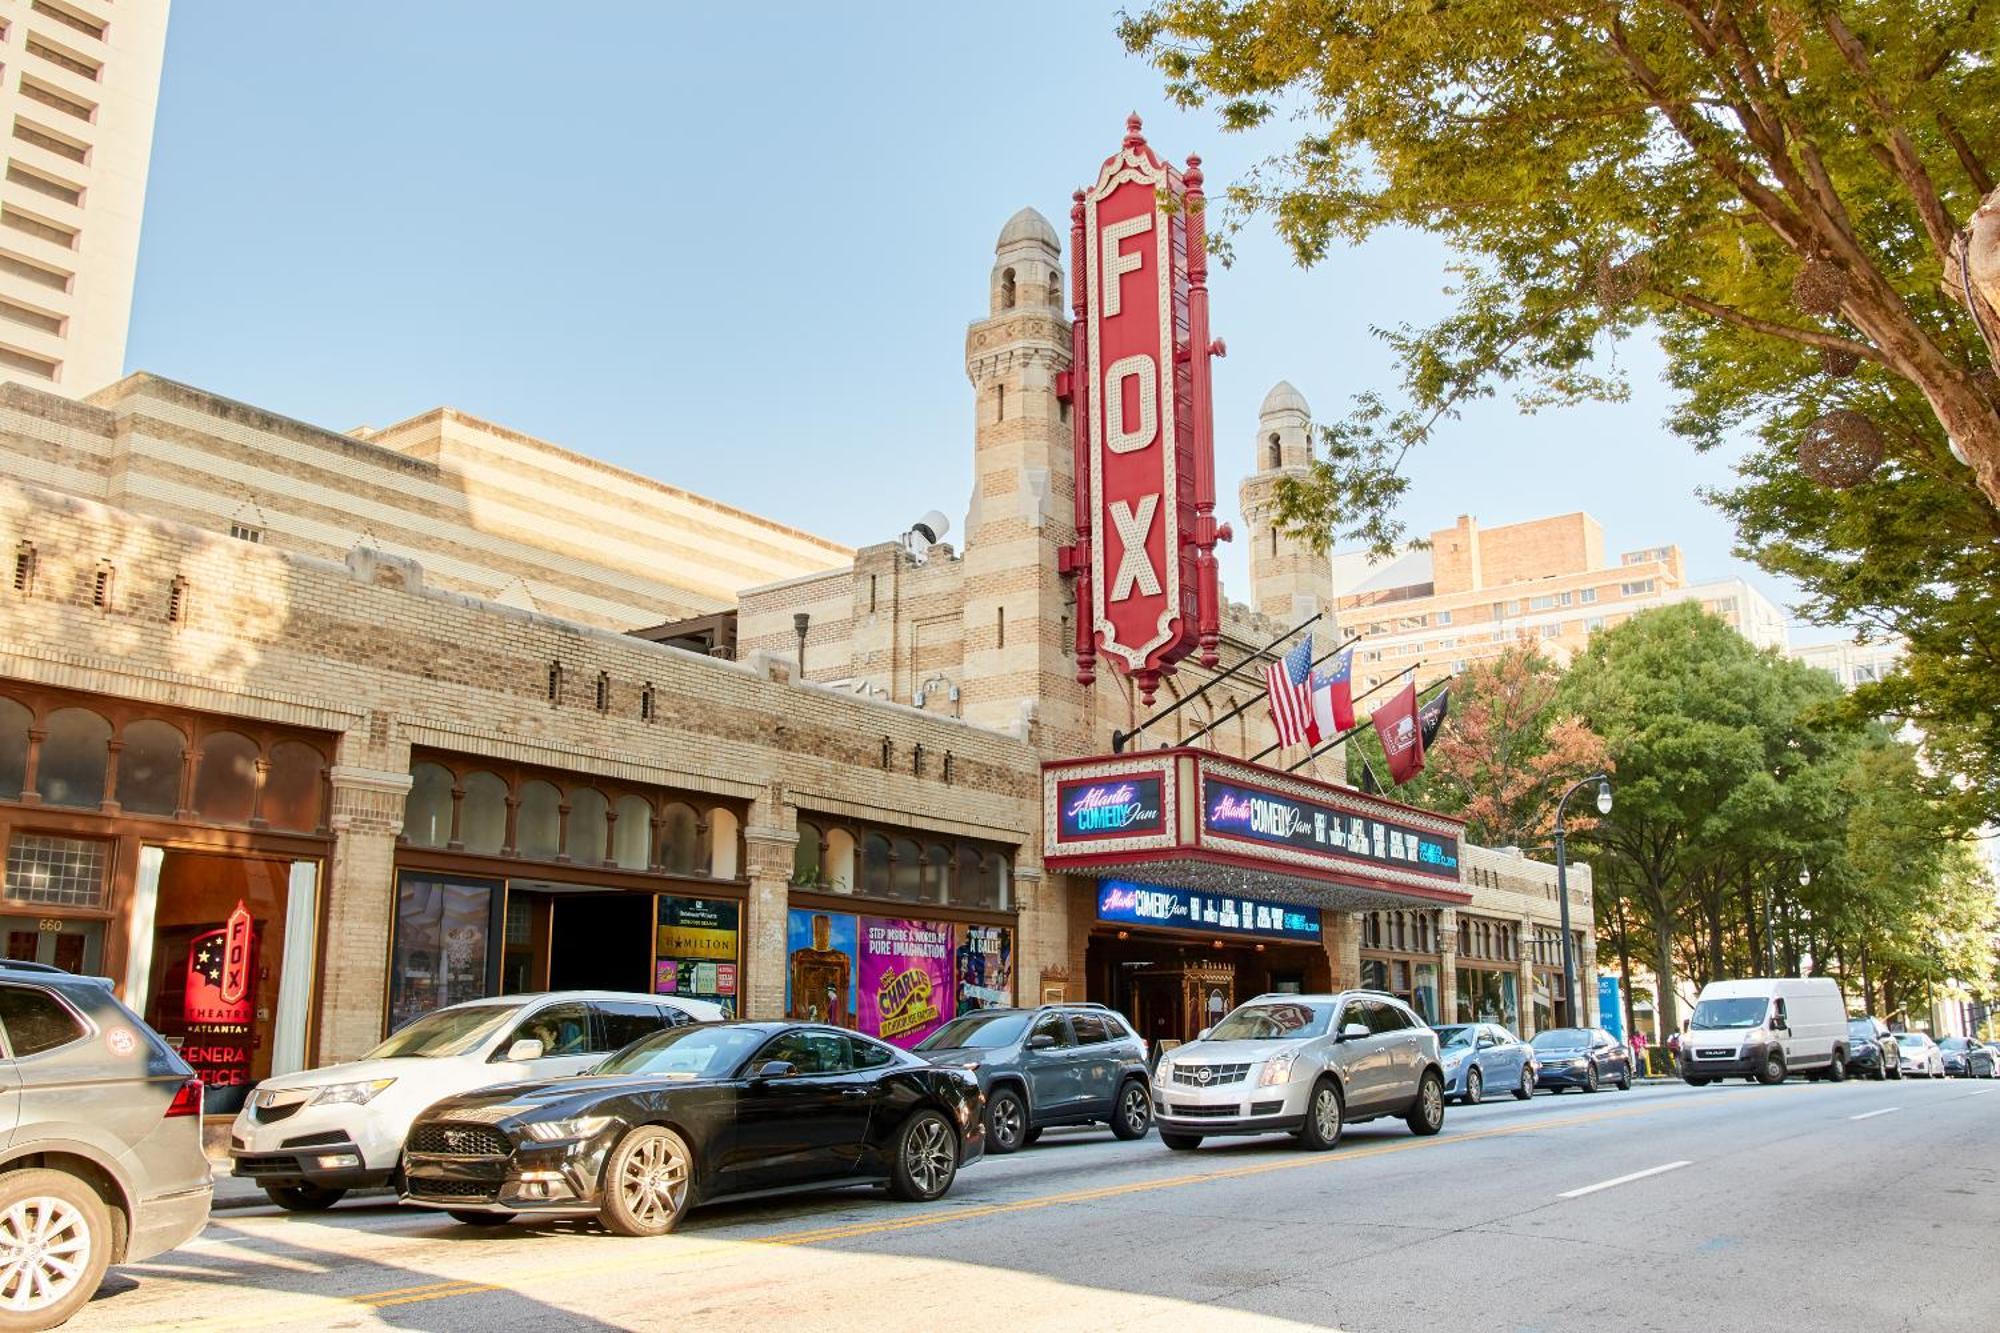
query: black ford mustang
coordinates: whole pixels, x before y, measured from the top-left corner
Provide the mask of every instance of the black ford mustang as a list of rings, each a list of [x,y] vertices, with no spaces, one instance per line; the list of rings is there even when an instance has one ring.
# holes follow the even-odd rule
[[[410,1131],[404,1162],[406,1203],[443,1209],[467,1224],[498,1224],[518,1215],[594,1216],[619,1235],[659,1235],[671,1230],[690,1207],[716,1199],[858,1183],[885,1183],[898,1198],[924,1202],[944,1195],[960,1167],[983,1153],[983,1099],[972,1074],[932,1065],[867,1037],[828,1026],[780,1022],[737,1022],[666,1029],[628,1046],[585,1076],[502,1086],[444,1099],[419,1117]]]

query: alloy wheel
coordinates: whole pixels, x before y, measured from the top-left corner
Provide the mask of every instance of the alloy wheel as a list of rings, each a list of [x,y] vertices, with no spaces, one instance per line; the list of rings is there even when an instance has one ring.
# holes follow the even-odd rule
[[[946,1126],[942,1118],[926,1117],[913,1127],[906,1140],[904,1151],[906,1168],[911,1179],[926,1196],[934,1195],[948,1185],[953,1169],[953,1149]]]
[[[1421,1091],[1422,1110],[1426,1123],[1433,1126],[1441,1126],[1444,1116],[1444,1101],[1441,1081],[1433,1078],[1426,1078],[1423,1083]]]
[[[1477,1104],[1483,1099],[1483,1078],[1479,1069],[1474,1068],[1467,1072],[1465,1099],[1468,1104]]]
[[[26,1314],[51,1308],[72,1294],[88,1263],[92,1240],[87,1217],[63,1198],[35,1196],[20,1200],[0,1216],[0,1309]]]
[[[1530,1068],[1524,1067],[1520,1081],[1521,1095],[1523,1099],[1531,1098],[1535,1088],[1535,1080],[1533,1072]]]
[[[658,1226],[677,1215],[685,1205],[689,1179],[688,1162],[676,1141],[665,1136],[647,1138],[627,1156],[621,1168],[619,1185],[621,1201],[634,1218],[648,1226]]]
[[[1312,1107],[1315,1129],[1323,1141],[1331,1142],[1338,1136],[1341,1125],[1341,1110],[1338,1095],[1331,1086],[1322,1086],[1315,1095]]]
[[[1004,1153],[1020,1146],[1025,1128],[1023,1110],[1020,1102],[1010,1094],[995,1099],[991,1107],[992,1131],[997,1144]]]
[[[1130,1083],[1126,1088],[1121,1101],[1121,1111],[1128,1129],[1136,1135],[1143,1133],[1149,1121],[1150,1114],[1149,1095],[1145,1087],[1137,1083]]]

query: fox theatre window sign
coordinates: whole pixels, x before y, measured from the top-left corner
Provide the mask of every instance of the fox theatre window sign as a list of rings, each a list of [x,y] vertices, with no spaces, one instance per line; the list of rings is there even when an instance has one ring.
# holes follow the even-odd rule
[[[249,1083],[253,1038],[256,933],[252,914],[240,900],[222,927],[195,935],[188,945],[182,1005],[185,1038],[180,1053],[205,1084],[212,1088],[235,1087]]]
[[[1108,780],[1078,780],[1058,783],[1058,841],[1067,842],[1158,833],[1165,829],[1161,776],[1156,773]]]
[[[1403,825],[1387,819],[1339,810],[1329,805],[1211,778],[1204,781],[1203,831],[1260,843],[1329,854],[1456,880],[1459,874],[1458,839]]]
[[[1321,912],[1312,906],[1255,901],[1224,895],[1114,879],[1099,883],[1097,918],[1110,923],[1192,930],[1225,935],[1250,935],[1316,943],[1321,939]]]

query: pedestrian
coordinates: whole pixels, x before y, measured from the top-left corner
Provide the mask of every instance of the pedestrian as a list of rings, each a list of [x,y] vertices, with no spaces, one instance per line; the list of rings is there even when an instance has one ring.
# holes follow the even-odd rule
[[[1682,1056],[1683,1042],[1683,1036],[1688,1028],[1688,1023],[1684,1020],[1681,1025],[1681,1029],[1669,1035],[1667,1044],[1670,1063],[1673,1067],[1673,1072],[1678,1073]]]
[[[1634,1025],[1630,1041],[1634,1065],[1638,1073],[1643,1076],[1649,1073],[1646,1056],[1647,1040],[1644,1030]]]

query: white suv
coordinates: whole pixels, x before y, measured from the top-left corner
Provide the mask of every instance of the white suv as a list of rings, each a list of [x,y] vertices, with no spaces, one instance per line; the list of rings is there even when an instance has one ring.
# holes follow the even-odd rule
[[[1332,1148],[1346,1125],[1387,1115],[1401,1116],[1418,1135],[1437,1134],[1444,1120],[1444,1085],[1436,1033],[1396,997],[1371,990],[1319,995],[1265,994],[1244,1004],[1161,1061],[1153,1080],[1155,1117],[1163,1144],[1174,1150],[1194,1149],[1208,1136],[1290,1132],[1311,1150]]]
[[[701,1000],[620,992],[574,991],[486,998],[437,1010],[405,1026],[360,1060],[265,1080],[251,1092],[232,1126],[231,1149],[235,1176],[254,1179],[278,1205],[305,1211],[330,1206],[351,1189],[389,1184],[398,1172],[409,1127],[420,1113],[444,1097],[504,1083],[565,1077],[583,1072],[626,1045],[663,1028],[724,1019],[720,1006]]]

